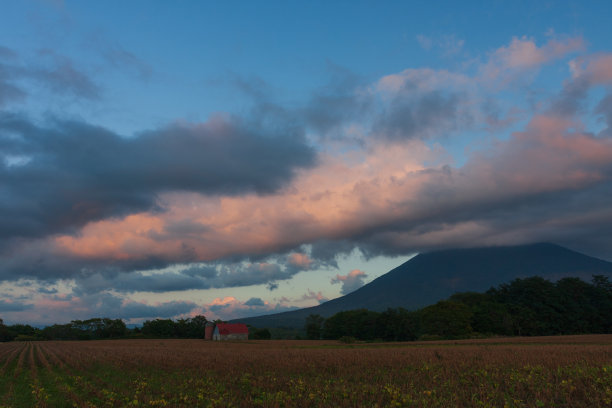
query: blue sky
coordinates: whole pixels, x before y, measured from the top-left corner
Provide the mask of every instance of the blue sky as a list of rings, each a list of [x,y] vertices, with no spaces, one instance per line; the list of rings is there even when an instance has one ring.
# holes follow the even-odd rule
[[[461,246],[498,245],[551,241],[610,260],[612,123],[612,52],[610,48],[612,8],[605,2],[274,2],[180,2],[6,1],[0,19],[0,153],[2,157],[0,199],[0,315],[5,321],[45,324],[95,316],[121,317],[132,323],[148,319],[197,315],[226,319],[313,305],[352,291],[422,251]]]

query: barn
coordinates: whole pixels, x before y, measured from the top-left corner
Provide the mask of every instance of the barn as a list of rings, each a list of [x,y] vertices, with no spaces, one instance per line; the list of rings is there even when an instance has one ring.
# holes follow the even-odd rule
[[[212,340],[248,340],[248,328],[245,324],[241,323],[219,323],[215,325],[215,327],[212,336]]]

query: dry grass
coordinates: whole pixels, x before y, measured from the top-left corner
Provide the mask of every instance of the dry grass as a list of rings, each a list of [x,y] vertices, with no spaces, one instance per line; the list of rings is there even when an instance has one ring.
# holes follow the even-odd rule
[[[439,406],[536,407],[612,407],[612,335],[597,335],[407,343],[370,343],[347,345],[326,341],[257,341],[222,343],[199,340],[121,340],[109,341],[17,343],[0,344],[0,407],[61,407],[66,406],[87,407],[160,406],[186,407],[317,406],[396,406],[435,407]]]

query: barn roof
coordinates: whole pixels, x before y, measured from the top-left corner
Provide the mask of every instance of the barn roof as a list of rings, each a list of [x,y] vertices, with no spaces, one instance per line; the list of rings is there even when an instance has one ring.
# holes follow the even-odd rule
[[[248,328],[245,324],[241,323],[218,323],[217,326],[220,335],[237,334],[248,334]]]

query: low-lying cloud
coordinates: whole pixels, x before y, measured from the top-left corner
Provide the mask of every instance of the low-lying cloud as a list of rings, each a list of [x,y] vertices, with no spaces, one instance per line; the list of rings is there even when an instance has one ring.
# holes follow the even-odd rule
[[[342,285],[341,293],[346,294],[350,293],[358,289],[364,285],[364,279],[367,278],[367,274],[360,270],[356,269],[351,271],[346,275],[336,275],[331,281],[332,284],[341,283]]]

